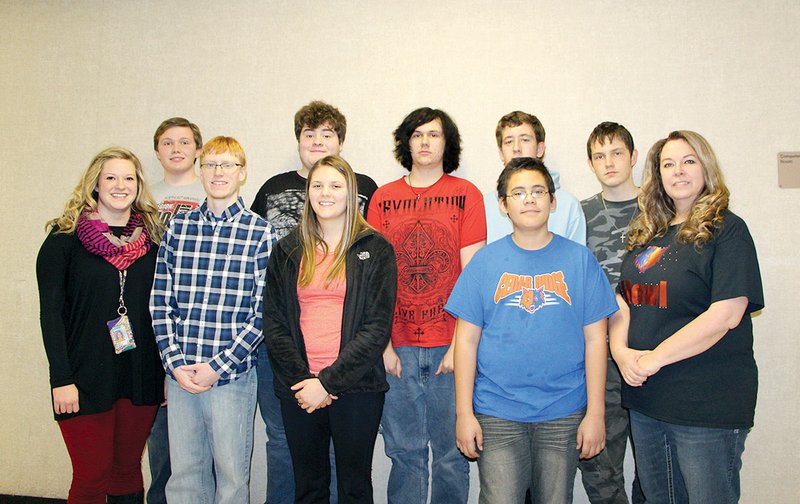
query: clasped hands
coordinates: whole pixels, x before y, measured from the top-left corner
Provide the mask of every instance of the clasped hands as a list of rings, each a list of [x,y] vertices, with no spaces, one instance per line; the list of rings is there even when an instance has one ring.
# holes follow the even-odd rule
[[[627,384],[633,387],[638,387],[644,384],[650,376],[654,375],[661,369],[661,365],[657,362],[656,355],[650,350],[636,350],[628,348],[623,348],[614,353],[614,358],[620,370],[621,375]]]
[[[316,410],[324,408],[332,404],[338,397],[328,393],[318,378],[310,378],[301,381],[291,387],[291,390],[295,391],[295,397],[300,408],[310,414]]]
[[[179,366],[173,370],[172,374],[180,387],[186,391],[195,394],[201,393],[207,391],[218,381],[220,377],[207,362]]]

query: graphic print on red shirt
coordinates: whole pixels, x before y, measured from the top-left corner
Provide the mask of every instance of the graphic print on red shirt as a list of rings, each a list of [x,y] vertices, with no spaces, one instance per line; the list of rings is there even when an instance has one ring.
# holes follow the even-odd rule
[[[468,181],[445,174],[433,185],[427,188],[412,188],[402,179],[381,187],[373,196],[368,213],[368,221],[391,242],[395,249],[398,263],[398,289],[392,337],[393,346],[406,345],[428,347],[450,345],[455,327],[455,319],[444,310],[450,292],[461,271],[460,249],[486,239],[485,216],[482,197],[477,188]]]

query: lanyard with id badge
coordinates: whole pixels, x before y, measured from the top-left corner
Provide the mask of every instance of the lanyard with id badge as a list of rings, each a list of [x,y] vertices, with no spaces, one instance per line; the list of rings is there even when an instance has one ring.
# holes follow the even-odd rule
[[[136,347],[130,322],[127,316],[127,309],[124,303],[123,296],[127,274],[127,270],[119,271],[120,286],[119,305],[117,312],[119,317],[107,322],[107,326],[109,330],[111,339],[114,346],[115,353],[118,354],[136,348]]]

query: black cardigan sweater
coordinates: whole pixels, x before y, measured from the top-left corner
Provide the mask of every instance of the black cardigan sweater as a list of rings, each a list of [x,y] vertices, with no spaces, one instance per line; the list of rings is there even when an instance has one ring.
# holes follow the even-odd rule
[[[340,350],[334,363],[321,371],[318,377],[327,391],[334,395],[358,392],[384,392],[388,389],[382,357],[382,353],[390,339],[396,297],[397,265],[393,248],[385,238],[373,230],[362,233],[348,251],[346,258],[346,292],[344,301]],[[274,386],[277,396],[289,399],[295,397],[290,387],[303,380],[314,377],[309,370],[303,335],[300,328],[300,309],[297,292],[297,284],[302,253],[299,231],[295,229],[278,243],[270,257],[267,269],[263,321],[263,331],[275,377]]]
[[[79,393],[79,412],[75,414],[57,414],[56,420],[87,414],[109,411],[116,400],[126,398],[136,405],[159,405],[163,400],[163,386],[164,372],[154,336],[149,308],[149,301],[158,246],[154,246],[128,268],[124,297],[137,348],[115,355],[107,324],[108,320],[116,319],[120,289],[117,269],[106,260],[86,250],[75,233],[56,233],[55,228],[46,238],[38,254],[36,268],[39,291],[41,327],[44,345],[49,363],[51,388],[75,384]]]

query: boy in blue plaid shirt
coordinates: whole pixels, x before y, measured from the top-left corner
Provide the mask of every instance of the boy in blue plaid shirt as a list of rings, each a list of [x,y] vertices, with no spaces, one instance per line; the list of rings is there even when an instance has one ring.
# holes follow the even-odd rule
[[[174,217],[168,226],[159,251],[150,306],[156,338],[167,374],[168,422],[177,428],[170,430],[170,453],[173,473],[166,486],[167,500],[172,504],[247,503],[257,383],[254,351],[263,338],[261,330],[262,298],[267,260],[275,239],[272,228],[267,222],[246,208],[238,192],[246,177],[246,160],[241,145],[231,137],[216,137],[204,145],[200,159],[201,178],[207,197],[199,208]],[[212,473],[212,460],[216,478]]]

